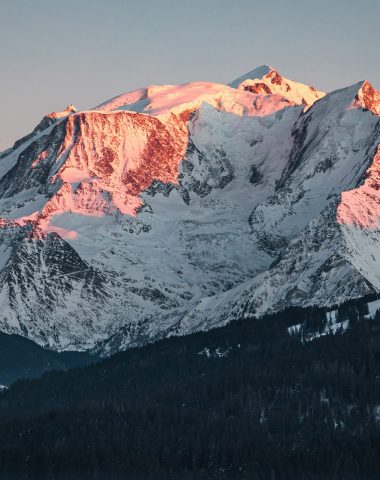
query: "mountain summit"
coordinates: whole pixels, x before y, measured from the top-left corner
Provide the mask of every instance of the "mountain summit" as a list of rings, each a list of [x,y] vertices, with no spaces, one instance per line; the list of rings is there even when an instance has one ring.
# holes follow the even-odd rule
[[[292,80],[282,77],[274,68],[264,65],[238,78],[229,84],[231,87],[248,91],[258,94],[279,94],[291,101],[297,104],[304,104],[308,108],[317,100],[324,96],[326,92],[318,91],[314,88]]]
[[[121,94],[87,111],[78,111],[73,107],[45,116],[35,129],[0,156],[0,330],[20,334],[50,348],[78,350],[95,349],[103,355],[171,335],[183,334],[220,325],[241,316],[256,317],[291,306],[321,305],[326,307],[380,290],[380,266],[376,260],[378,240],[378,147],[380,140],[379,94],[366,81],[328,94],[281,76],[274,68],[263,65],[227,85],[205,82],[147,87]]]
[[[267,75],[273,70],[275,70],[270,66],[266,65],[262,65],[246,73],[229,83],[229,87],[230,86],[234,88],[238,88],[239,85],[246,80],[258,79],[262,79],[263,77]]]
[[[361,86],[358,92],[356,99],[362,107],[367,109],[371,111],[376,115],[380,115],[380,92],[375,89],[368,81],[364,81]]]

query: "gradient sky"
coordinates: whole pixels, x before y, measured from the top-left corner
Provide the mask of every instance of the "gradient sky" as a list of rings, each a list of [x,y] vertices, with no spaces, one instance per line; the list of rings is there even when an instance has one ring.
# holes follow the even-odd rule
[[[261,64],[269,64],[277,69],[285,76],[329,91],[367,78],[375,87],[380,88],[380,0],[127,0],[0,0],[0,102],[2,109],[0,117],[0,151],[12,145],[16,139],[31,131],[45,113],[56,110],[61,110],[71,103],[82,109],[90,108],[119,93],[152,84],[179,83],[196,80],[227,82]]]

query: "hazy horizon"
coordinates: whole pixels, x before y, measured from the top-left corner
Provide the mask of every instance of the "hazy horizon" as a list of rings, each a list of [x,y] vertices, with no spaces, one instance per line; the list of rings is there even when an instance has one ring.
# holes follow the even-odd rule
[[[237,0],[232,4],[225,0],[192,1],[172,0],[151,1],[111,0],[106,3],[99,0],[66,0],[64,4],[57,1],[0,0],[0,56],[2,63],[0,98],[3,111],[0,122],[0,151],[12,146],[15,140],[31,131],[45,113],[63,109],[72,102],[78,109],[90,108],[122,92],[153,84],[178,83],[199,80],[225,83],[262,64],[268,64],[276,68],[285,76],[314,86],[319,89],[330,91],[366,79],[380,89],[380,68],[377,51],[380,34],[376,24],[380,13],[380,3],[376,0],[364,0],[360,3],[341,0],[329,1],[271,0],[265,2]]]

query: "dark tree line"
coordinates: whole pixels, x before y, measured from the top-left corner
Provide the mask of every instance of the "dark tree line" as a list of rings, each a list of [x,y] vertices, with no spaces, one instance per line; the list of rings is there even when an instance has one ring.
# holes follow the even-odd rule
[[[19,381],[0,397],[0,479],[68,479],[193,480],[197,479],[246,480],[348,480],[380,478],[380,314],[373,320],[364,320],[366,308],[358,303],[357,307],[349,307],[356,320],[345,334],[325,336],[306,344],[288,334],[287,327],[292,324],[307,322],[308,328],[318,327],[325,317],[319,309],[293,310],[258,321],[239,321],[222,328],[181,338],[173,338],[151,345],[118,354],[98,364],[62,372],[48,372],[39,380]]]
[[[21,378],[33,378],[41,376],[45,371],[72,368],[76,366],[92,364],[99,359],[86,353],[76,352],[63,352],[59,353],[51,350],[45,349],[41,347],[32,341],[17,335],[11,335],[0,332],[0,385],[8,385]]]

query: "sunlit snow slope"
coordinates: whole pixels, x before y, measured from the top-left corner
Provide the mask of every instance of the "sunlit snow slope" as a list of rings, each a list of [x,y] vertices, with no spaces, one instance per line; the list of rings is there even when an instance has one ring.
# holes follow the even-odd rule
[[[218,325],[243,315],[256,316],[291,305],[330,304],[380,289],[380,267],[377,263],[378,219],[378,145],[380,141],[379,93],[366,81],[327,95],[308,86],[284,78],[271,67],[262,66],[228,85],[198,82],[175,86],[152,86],[118,96],[89,111],[78,112],[71,106],[62,112],[47,115],[33,131],[0,156],[0,330],[21,334],[53,349],[98,349],[104,354],[174,334],[181,334]]]

